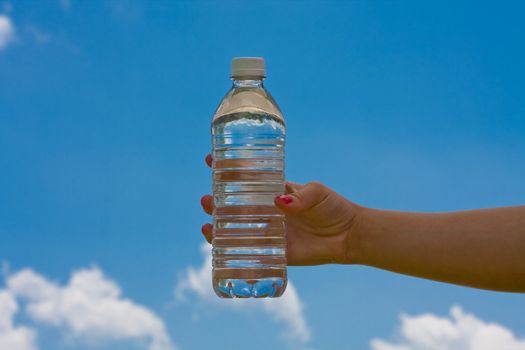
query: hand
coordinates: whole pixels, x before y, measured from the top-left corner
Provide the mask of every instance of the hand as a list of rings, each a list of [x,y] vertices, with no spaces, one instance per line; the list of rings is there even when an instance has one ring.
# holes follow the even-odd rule
[[[314,265],[332,263],[354,263],[356,254],[358,239],[352,229],[356,224],[361,207],[349,201],[319,182],[314,182],[304,185],[287,182],[285,195],[275,197],[275,204],[286,216],[287,258],[288,265]],[[213,211],[213,197],[205,194],[200,201],[205,212],[211,215]],[[209,243],[212,239],[213,226],[209,223],[202,226],[202,232]],[[207,155],[206,162],[211,168],[212,159],[211,155]]]

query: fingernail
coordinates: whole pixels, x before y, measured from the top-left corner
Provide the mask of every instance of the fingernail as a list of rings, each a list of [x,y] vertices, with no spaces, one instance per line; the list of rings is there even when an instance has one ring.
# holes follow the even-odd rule
[[[277,201],[278,200],[283,203],[287,205],[293,202],[293,198],[291,196],[285,195],[281,195],[277,197]]]

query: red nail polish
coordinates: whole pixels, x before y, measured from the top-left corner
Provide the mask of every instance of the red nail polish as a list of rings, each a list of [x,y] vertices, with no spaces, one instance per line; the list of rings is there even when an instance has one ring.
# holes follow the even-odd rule
[[[276,198],[283,203],[288,205],[289,204],[293,202],[293,200],[291,196],[283,195],[281,195]]]

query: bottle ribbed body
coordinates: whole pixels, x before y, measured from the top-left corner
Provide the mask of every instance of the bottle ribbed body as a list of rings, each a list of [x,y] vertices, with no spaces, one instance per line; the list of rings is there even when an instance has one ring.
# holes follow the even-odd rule
[[[284,193],[284,161],[285,127],[282,117],[269,113],[257,108],[243,108],[242,112],[235,112],[215,117],[212,126],[213,162],[213,192],[214,196],[213,229],[213,286],[216,293],[222,298],[277,297],[283,293],[286,287],[286,244],[284,215],[274,206],[274,197]]]

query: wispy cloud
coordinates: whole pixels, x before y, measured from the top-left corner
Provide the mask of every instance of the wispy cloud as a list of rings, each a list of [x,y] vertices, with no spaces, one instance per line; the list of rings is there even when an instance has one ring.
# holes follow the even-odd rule
[[[141,6],[138,1],[124,0],[114,0],[109,3],[110,5],[110,10],[115,17],[121,20],[128,21],[133,21],[139,19],[142,15],[143,10]]]
[[[283,335],[293,344],[301,343],[304,344],[309,340],[311,336],[303,310],[303,305],[295,288],[292,282],[288,281],[287,289],[282,297],[273,299],[269,298],[263,299],[244,299],[224,300],[217,297],[213,291],[211,284],[212,272],[211,261],[212,259],[210,246],[206,242],[201,246],[201,250],[203,257],[203,264],[198,268],[191,266],[186,269],[182,275],[174,290],[176,299],[180,301],[186,300],[188,295],[192,295],[202,302],[217,307],[222,313],[225,309],[241,311],[248,309],[258,310],[267,313],[276,321],[287,325],[287,330]]]
[[[10,14],[12,12],[13,8],[12,4],[9,2],[4,2],[2,6],[3,8],[3,12],[7,14]]]
[[[15,37],[15,28],[10,18],[6,15],[0,14],[0,51],[5,49],[8,45],[14,41]]]
[[[113,281],[106,277],[100,269],[96,267],[75,271],[66,285],[62,286],[51,281],[31,269],[24,269],[8,276],[6,289],[0,291],[0,349],[21,350],[36,350],[35,340],[37,331],[24,327],[14,327],[13,319],[18,309],[17,300],[25,303],[25,310],[29,318],[33,320],[35,325],[43,324],[58,327],[70,338],[77,342],[97,340],[101,342],[127,340],[147,341],[149,350],[172,350],[176,349],[166,331],[164,323],[157,315],[147,308],[123,297],[119,286]]]
[[[60,4],[63,10],[67,12],[70,10],[71,6],[71,0],[60,0]]]
[[[36,44],[41,45],[49,43],[51,41],[52,37],[50,33],[46,32],[34,25],[30,25],[26,27],[28,32],[29,33]]]
[[[525,350],[525,339],[518,339],[510,330],[499,324],[481,320],[474,315],[466,313],[459,307],[453,307],[450,312],[450,317],[439,317],[433,314],[426,314],[415,316],[401,315],[401,323],[399,331],[399,339],[391,342],[380,339],[373,339],[370,346],[374,350],[504,350]]]

